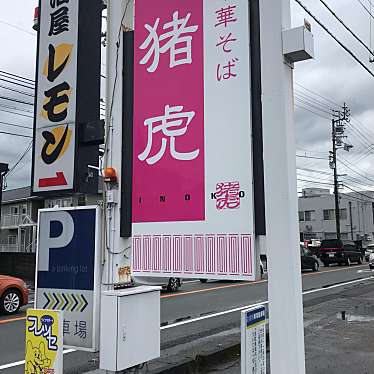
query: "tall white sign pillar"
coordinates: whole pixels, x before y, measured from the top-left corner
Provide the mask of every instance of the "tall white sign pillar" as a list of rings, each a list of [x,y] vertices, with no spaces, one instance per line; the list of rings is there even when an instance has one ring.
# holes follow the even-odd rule
[[[266,208],[267,247],[269,278],[268,288],[269,304],[270,354],[271,374],[305,374],[305,363],[302,296],[298,231],[296,170],[295,157],[296,152],[293,116],[293,70],[284,60],[282,45],[282,31],[290,28],[290,0],[261,0],[260,4],[261,26],[263,108],[264,154],[264,165]]]

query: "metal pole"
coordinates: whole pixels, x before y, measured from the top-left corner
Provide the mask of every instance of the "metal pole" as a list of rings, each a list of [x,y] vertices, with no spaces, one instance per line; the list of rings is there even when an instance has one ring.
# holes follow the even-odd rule
[[[0,229],[1,227],[1,221],[2,205],[2,198],[3,182],[3,173],[0,173]]]
[[[334,174],[334,184],[335,206],[335,212],[336,228],[336,232],[337,238],[339,241],[341,237],[340,228],[340,218],[339,201],[338,180],[337,168],[336,147],[336,136],[335,125],[337,121],[336,122],[333,118],[332,123],[332,140],[333,148],[332,152],[333,152]]]
[[[355,239],[354,238],[353,231],[353,226],[352,211],[352,202],[349,202],[349,206],[350,222],[351,236],[351,240]]]
[[[291,28],[290,0],[261,0],[260,4],[261,26],[263,109],[264,166],[266,221],[266,239],[268,254],[268,265],[269,277],[268,286],[269,308],[270,358],[271,374],[305,374],[305,359],[303,313],[299,245],[297,188],[296,179],[295,138],[293,102],[293,68],[285,63],[282,45],[282,30]]]
[[[103,227],[104,235],[104,251],[103,255],[104,261],[103,277],[107,289],[119,283],[124,284],[130,282],[131,264],[131,238],[120,238],[120,215],[121,177],[122,143],[123,103],[123,32],[128,29],[133,29],[133,0],[109,0],[107,12],[107,62],[106,97],[106,122],[105,167],[115,168],[119,183],[105,186],[104,190],[114,194],[115,203],[105,203],[104,210],[105,221]],[[103,201],[107,201],[105,194]]]
[[[4,177],[8,172],[9,171],[8,164],[4,163],[0,163],[0,229],[1,227],[1,219],[2,201],[2,193],[3,187]]]

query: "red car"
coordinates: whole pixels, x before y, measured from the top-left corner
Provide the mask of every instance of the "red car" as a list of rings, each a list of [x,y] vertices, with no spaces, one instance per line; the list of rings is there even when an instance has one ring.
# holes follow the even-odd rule
[[[19,310],[21,306],[28,304],[28,300],[29,292],[26,283],[21,279],[9,276],[0,275],[0,312],[6,314],[14,314]]]

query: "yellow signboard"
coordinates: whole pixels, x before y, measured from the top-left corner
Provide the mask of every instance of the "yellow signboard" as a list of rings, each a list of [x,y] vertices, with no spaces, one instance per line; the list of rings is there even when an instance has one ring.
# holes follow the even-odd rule
[[[58,311],[32,309],[28,309],[27,313],[26,324],[25,357],[25,374],[63,374],[63,319],[62,312]]]

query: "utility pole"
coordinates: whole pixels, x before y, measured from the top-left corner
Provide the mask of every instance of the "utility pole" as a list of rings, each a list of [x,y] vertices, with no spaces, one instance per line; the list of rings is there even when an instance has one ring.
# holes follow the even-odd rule
[[[333,169],[334,175],[334,186],[335,208],[336,231],[337,238],[339,241],[341,236],[340,233],[340,220],[339,199],[338,178],[337,169],[336,148],[336,120],[332,119],[332,155],[334,167]]]
[[[350,113],[349,109],[344,102],[343,111],[334,111],[332,122],[332,151],[330,151],[330,166],[333,170],[334,176],[334,187],[335,207],[336,233],[338,241],[341,237],[340,218],[340,211],[339,204],[340,200],[339,193],[339,177],[337,169],[337,150],[342,148],[348,152],[353,146],[349,144],[343,142],[343,139],[347,137],[344,134],[345,128],[345,124],[349,122]]]
[[[349,206],[350,222],[351,238],[352,241],[354,239],[353,230],[353,226],[352,211],[352,203],[353,202],[349,201]]]
[[[4,163],[0,163],[0,228],[1,226],[1,219],[2,203],[2,199],[3,181],[4,177],[8,172],[9,171],[8,164]]]

